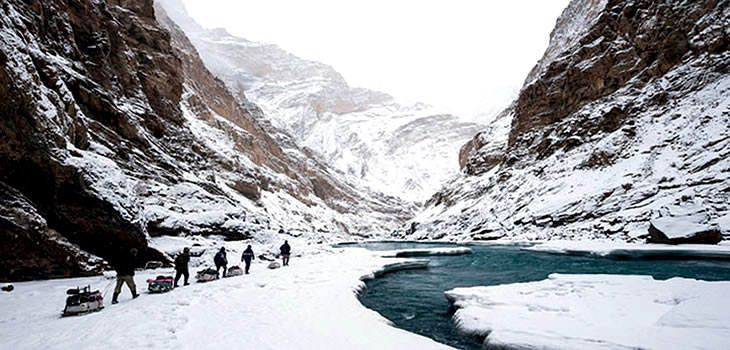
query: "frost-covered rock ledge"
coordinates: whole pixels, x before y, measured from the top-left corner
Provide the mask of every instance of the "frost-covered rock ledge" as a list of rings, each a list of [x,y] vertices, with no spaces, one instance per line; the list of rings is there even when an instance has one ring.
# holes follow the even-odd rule
[[[4,311],[0,323],[0,337],[3,349],[87,349],[91,348],[134,349],[238,349],[245,342],[247,348],[264,349],[451,349],[430,339],[392,327],[388,321],[376,312],[365,308],[354,294],[365,285],[359,278],[382,270],[385,265],[407,260],[380,257],[378,253],[359,248],[337,249],[322,247],[318,252],[310,248],[304,257],[294,257],[288,267],[271,270],[266,268],[266,262],[256,260],[250,274],[203,284],[195,284],[158,295],[143,294],[140,298],[131,301],[128,289],[123,291],[120,302],[97,313],[71,318],[59,318],[65,299],[66,288],[89,284],[101,290],[108,299],[111,281],[101,276],[16,283],[14,292],[0,294],[0,310]],[[170,269],[139,272],[136,277],[140,291],[145,291],[142,281],[159,274],[170,274]]]
[[[730,244],[711,245],[697,244],[670,245],[666,244],[640,244],[601,240],[584,240],[578,241],[556,240],[541,243],[531,247],[521,248],[527,250],[558,254],[581,255],[591,255],[615,258],[633,258],[637,259],[644,258],[685,259],[715,259],[730,260]]]
[[[393,251],[386,254],[383,256],[390,257],[397,257],[401,258],[410,257],[435,256],[453,256],[457,255],[472,254],[472,249],[465,247],[446,247],[442,248],[425,248],[403,249]]]
[[[461,333],[483,337],[487,349],[558,349],[562,350],[613,349],[676,350],[695,349],[730,349],[730,282],[709,282],[680,278],[658,281],[649,276],[583,275],[564,275],[554,274],[544,281],[484,287],[458,288],[445,293],[458,309],[453,318]]]

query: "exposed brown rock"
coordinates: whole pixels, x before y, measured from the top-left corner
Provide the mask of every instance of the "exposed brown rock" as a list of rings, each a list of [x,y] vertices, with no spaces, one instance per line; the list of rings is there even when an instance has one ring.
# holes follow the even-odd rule
[[[239,180],[229,185],[229,186],[248,198],[253,200],[257,200],[261,198],[261,188],[255,182],[243,180]]]
[[[102,260],[93,257],[84,252],[77,246],[70,243],[62,236],[48,227],[47,223],[24,196],[0,181],[0,241],[0,280],[26,280],[47,277],[86,276],[99,273],[104,266]]]
[[[15,204],[22,198],[23,206],[5,208],[13,211],[16,219],[5,223],[3,234],[11,236],[2,243],[4,265],[11,269],[0,278],[20,279],[82,275],[99,270],[89,263],[94,260],[78,248],[111,260],[120,249],[139,248],[141,262],[147,259],[166,260],[160,253],[148,248],[143,227],[126,216],[91,188],[87,173],[65,163],[74,154],[66,150],[66,141],[83,150],[88,149],[91,141],[102,142],[125,156],[130,153],[125,144],[149,145],[148,134],[160,134],[166,124],[180,122],[178,105],[183,80],[178,72],[179,61],[174,57],[167,32],[157,26],[151,9],[152,1],[123,1],[114,5],[81,0],[69,1],[3,1],[0,26],[25,37],[23,45],[6,39],[0,42],[0,126],[0,179]],[[140,110],[133,112],[119,108],[123,101],[132,103],[136,100]],[[148,125],[155,126],[155,130],[145,130]],[[132,11],[115,5],[129,6]],[[34,244],[45,248],[31,249]]]
[[[708,13],[716,13],[722,19],[723,6],[712,0],[701,1],[690,4],[666,3],[651,1],[629,1],[609,0],[602,11],[594,13],[594,23],[580,40],[557,57],[546,57],[543,72],[521,90],[515,108],[515,115],[509,141],[511,147],[530,147],[537,131],[543,134],[569,121],[563,120],[589,102],[605,96],[627,85],[639,85],[664,74],[680,62],[687,53],[696,56],[706,52],[715,52],[728,46],[728,39],[716,34],[707,45],[690,45],[689,38],[714,24],[707,17]],[[620,128],[631,115],[627,106],[623,109],[614,108],[598,119],[598,128],[592,130],[583,125],[574,130],[587,130],[591,133],[612,132]],[[543,151],[543,156],[556,152],[559,146]]]

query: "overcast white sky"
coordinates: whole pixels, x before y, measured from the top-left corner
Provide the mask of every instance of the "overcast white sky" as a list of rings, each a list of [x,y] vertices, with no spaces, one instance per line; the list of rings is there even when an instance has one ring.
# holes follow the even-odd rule
[[[544,52],[555,21],[570,0],[453,0],[449,1],[415,0],[378,0],[358,1],[336,0],[183,0],[189,12],[204,28],[224,27],[233,34],[251,40],[276,44],[299,57],[332,65],[352,85],[386,92],[404,101],[422,101],[468,117],[502,108],[506,100],[520,88],[527,74]]]

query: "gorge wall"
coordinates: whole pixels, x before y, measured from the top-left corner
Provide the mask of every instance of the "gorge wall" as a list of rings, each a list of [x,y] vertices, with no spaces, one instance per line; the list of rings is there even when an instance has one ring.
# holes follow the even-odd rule
[[[504,237],[535,239],[570,238],[612,238],[629,241],[643,240],[648,234],[649,220],[661,217],[674,217],[730,233],[730,164],[727,159],[730,142],[730,6],[728,1],[612,1],[574,0],[559,18],[545,54],[527,78],[517,100],[490,125],[462,148],[460,159],[464,174],[431,198],[427,211],[415,219],[419,228],[412,237],[451,237],[481,239]]]
[[[373,194],[358,185],[347,182],[301,149],[282,141],[274,129],[262,124],[262,110],[239,97],[234,98],[223,83],[209,73],[185,35],[163,15],[156,13],[152,0],[138,1],[116,0],[22,1],[11,0],[0,3],[0,189],[0,280],[15,280],[95,274],[133,246],[141,250],[141,263],[147,260],[167,261],[170,257],[149,245],[150,237],[163,235],[212,236],[236,240],[280,235],[308,237],[317,242],[352,235],[378,235],[391,230],[411,215],[412,208],[391,197]]]

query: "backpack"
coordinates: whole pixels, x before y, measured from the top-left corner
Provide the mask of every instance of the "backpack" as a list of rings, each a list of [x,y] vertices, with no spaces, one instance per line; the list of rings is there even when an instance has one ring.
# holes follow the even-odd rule
[[[215,255],[214,260],[215,264],[218,265],[224,265],[228,262],[226,260],[225,253],[223,252],[219,252]]]

